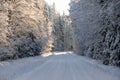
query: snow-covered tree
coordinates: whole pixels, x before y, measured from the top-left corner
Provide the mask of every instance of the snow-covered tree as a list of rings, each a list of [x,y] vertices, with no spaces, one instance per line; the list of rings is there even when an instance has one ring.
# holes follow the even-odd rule
[[[63,14],[64,15],[61,15],[57,13],[54,15],[54,32],[53,30],[54,38],[54,44],[53,51],[68,51],[72,50],[72,43],[71,28],[71,22],[70,17]]]
[[[63,17],[64,21],[64,50],[67,51],[72,51],[73,49],[73,43],[72,45],[73,41],[72,38],[73,40],[72,35],[72,31],[71,20],[69,16],[64,15]]]
[[[73,32],[73,37],[74,51],[78,54],[86,55],[96,59],[100,59],[102,60],[104,64],[109,64],[116,65],[120,66],[120,22],[119,24],[120,20],[120,1],[118,0],[71,0],[70,7],[71,5],[70,14],[72,20]]]
[[[84,54],[85,47],[93,43],[95,38],[94,38],[96,35],[94,35],[95,34],[96,30],[99,26],[97,25],[99,24],[98,21],[99,21],[98,14],[100,8],[94,0],[75,0],[75,1],[73,0],[70,5],[71,7],[70,11],[70,15],[72,20],[74,33],[74,41],[75,39],[74,44],[76,45],[75,49],[78,49],[74,51],[76,51],[76,53],[80,54]],[[95,36],[93,38],[93,35]]]
[[[32,56],[44,53],[51,51],[51,49],[53,41],[52,37],[53,25],[52,21],[50,18],[51,8],[42,0],[0,0],[0,32],[1,30],[0,35],[0,59],[2,60],[12,58],[24,57],[28,56]]]
[[[102,55],[103,53],[104,57],[103,55],[103,62],[104,64],[108,64],[120,66],[120,8],[119,10],[120,6],[120,1],[118,0],[107,0],[105,1],[99,0],[100,2],[101,7],[102,7],[100,11],[99,18],[100,16],[100,23],[102,24],[100,24],[102,28],[100,29],[100,33],[102,37],[102,42],[101,40],[103,51]]]
[[[53,51],[64,51],[64,20],[61,15],[60,17],[60,14],[57,14],[55,15],[54,16],[54,32],[53,30],[54,38],[54,44]]]

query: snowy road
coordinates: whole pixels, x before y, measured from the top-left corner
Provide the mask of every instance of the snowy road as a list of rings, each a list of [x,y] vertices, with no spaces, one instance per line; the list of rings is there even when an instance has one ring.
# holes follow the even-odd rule
[[[9,62],[4,62],[0,63],[0,80],[120,80],[120,69],[115,67],[109,66],[107,66],[100,64],[94,60],[85,57],[74,55],[76,54],[66,54],[64,51],[63,53],[59,53],[59,55],[51,55],[47,57],[38,57],[28,58],[20,60]]]

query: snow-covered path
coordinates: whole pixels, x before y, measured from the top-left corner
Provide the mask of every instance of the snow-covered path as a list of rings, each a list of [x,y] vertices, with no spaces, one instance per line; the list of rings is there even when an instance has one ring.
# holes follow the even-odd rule
[[[4,62],[0,63],[0,80],[120,80],[120,69],[115,67],[110,66],[106,66],[98,63],[94,60],[84,57],[73,54],[72,53],[66,54],[66,52],[62,52],[64,53],[59,53],[59,55],[51,55],[47,57],[38,57],[28,58],[20,60],[9,62]]]

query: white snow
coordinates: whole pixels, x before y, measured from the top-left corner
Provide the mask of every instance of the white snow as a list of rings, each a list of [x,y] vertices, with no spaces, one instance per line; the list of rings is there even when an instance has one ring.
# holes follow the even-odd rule
[[[13,61],[1,62],[0,63],[0,80],[120,80],[120,69],[116,67],[110,66],[106,66],[101,64],[96,61],[86,57],[80,56],[75,55],[70,52],[59,52],[61,53],[55,52],[57,53],[52,53],[47,56],[39,57],[41,56],[36,57],[26,58],[18,60]]]

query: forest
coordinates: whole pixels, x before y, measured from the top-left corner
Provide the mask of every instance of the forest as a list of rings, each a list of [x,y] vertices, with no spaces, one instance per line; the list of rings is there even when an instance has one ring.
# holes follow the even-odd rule
[[[0,80],[120,80],[120,0],[0,0]]]
[[[74,49],[75,53],[82,55],[88,56],[94,59],[100,60],[106,65],[113,65],[120,66],[120,1],[118,0],[72,0],[70,4],[70,15],[72,20],[73,32],[73,41]]]
[[[20,58],[34,56],[45,54],[48,54],[49,52],[72,51],[76,54],[78,55],[85,56],[98,60],[100,60],[103,64],[108,65],[120,66],[120,1],[118,0],[71,0],[70,5],[69,15],[64,15],[66,14],[61,15],[57,12],[55,8],[55,3],[51,6],[47,4],[48,3],[43,0],[0,0],[0,61],[13,60]]]

